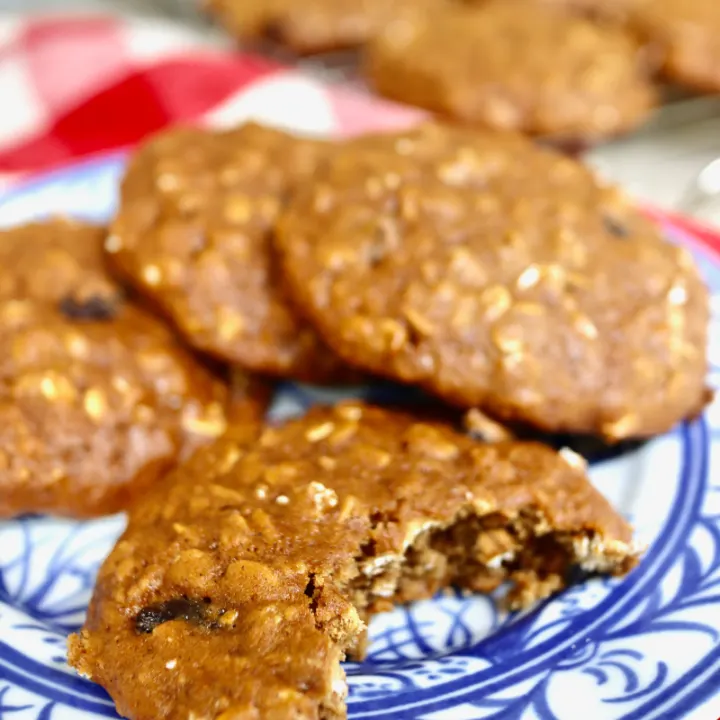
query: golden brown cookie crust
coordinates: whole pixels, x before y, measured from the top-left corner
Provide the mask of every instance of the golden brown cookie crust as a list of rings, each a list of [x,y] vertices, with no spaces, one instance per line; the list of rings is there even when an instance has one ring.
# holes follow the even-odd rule
[[[473,125],[519,131],[534,135],[589,141],[627,131],[644,122],[656,104],[656,94],[648,79],[637,44],[620,29],[606,27],[533,0],[492,0],[475,7],[456,5],[444,12],[419,15],[414,22],[391,23],[367,49],[366,72],[377,92],[399,101],[418,106]]]
[[[631,23],[644,39],[656,46],[663,63],[664,72],[669,80],[700,92],[711,93],[720,92],[720,4],[715,0],[645,0],[637,3],[631,16]]]
[[[236,37],[242,40],[255,39],[268,39],[279,43],[300,54],[309,54],[361,46],[378,33],[390,21],[416,10],[417,6],[446,5],[442,0],[309,0],[299,3],[292,0],[206,0],[207,9]]]
[[[299,139],[268,127],[250,124],[225,133],[193,129],[173,129],[153,139],[135,154],[122,186],[120,208],[106,246],[111,264],[174,323],[178,330],[192,346],[225,361],[251,371],[319,382],[331,380],[342,371],[335,357],[289,306],[277,271],[271,239],[272,225],[292,186],[309,177],[327,150],[321,141]]]
[[[516,136],[428,125],[405,133],[361,138],[340,148],[323,170],[297,194],[280,222],[277,235],[289,288],[300,306],[334,350],[360,368],[401,381],[416,384],[456,405],[481,408],[497,419],[527,423],[541,430],[597,434],[613,439],[656,434],[699,412],[706,402],[705,389],[708,293],[688,252],[665,241],[657,227],[639,213],[618,189],[601,184],[582,164]]]
[[[588,481],[578,456],[557,454],[542,445],[522,443],[478,444],[443,425],[417,422],[410,416],[347,402],[334,408],[314,408],[306,417],[263,432],[258,438],[241,443],[223,440],[202,451],[133,509],[127,530],[101,570],[84,630],[70,640],[70,662],[82,673],[106,687],[122,715],[132,718],[243,717],[344,718],[345,682],[337,661],[362,636],[365,618],[396,603],[426,597],[449,582],[486,592],[508,579],[514,584],[513,601],[519,607],[563,587],[575,566],[590,572],[625,573],[636,561],[630,529]]]

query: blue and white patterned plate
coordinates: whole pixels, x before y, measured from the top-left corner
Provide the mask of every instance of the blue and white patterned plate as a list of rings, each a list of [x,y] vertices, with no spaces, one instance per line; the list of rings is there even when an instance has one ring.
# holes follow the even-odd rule
[[[591,476],[597,486],[635,525],[639,539],[649,543],[649,551],[640,566],[626,580],[596,580],[569,591],[523,615],[501,614],[489,598],[451,594],[376,617],[372,622],[370,655],[364,664],[349,664],[351,718],[404,718],[416,720],[564,720],[667,719],[716,720],[720,714],[720,467],[711,450],[720,442],[720,404],[716,403],[696,422],[687,424],[627,455],[592,465]],[[81,624],[96,570],[123,526],[121,516],[83,523],[30,517],[0,524],[0,720],[82,720],[117,716],[104,690],[75,675],[65,662],[65,635]],[[117,155],[100,158],[48,176],[0,198],[0,225],[58,212],[100,221],[111,214],[123,158]],[[668,235],[696,251],[714,295],[715,310],[720,311],[720,263],[692,239],[668,225]],[[291,412],[328,397],[328,393],[288,384],[279,391],[274,412]],[[717,311],[711,346],[712,385],[720,378],[720,336]]]

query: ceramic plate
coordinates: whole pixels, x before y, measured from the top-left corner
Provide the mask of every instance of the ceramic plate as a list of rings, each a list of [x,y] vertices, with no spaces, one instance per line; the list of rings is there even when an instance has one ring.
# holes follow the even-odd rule
[[[720,439],[720,405],[714,404],[703,417],[626,454],[592,463],[591,480],[635,525],[638,537],[650,547],[640,566],[625,580],[594,580],[518,616],[499,612],[490,598],[449,593],[372,619],[370,657],[362,664],[348,664],[350,718],[399,718],[430,720],[530,719],[601,720],[652,718],[714,720],[720,715],[720,469],[712,451]],[[65,662],[65,635],[80,626],[97,569],[124,525],[122,516],[82,523],[26,516],[0,525],[0,716],[2,720],[83,720],[116,717],[112,703],[102,689],[76,676]],[[44,177],[0,198],[0,223],[7,224],[56,212],[102,221],[111,215],[124,158],[111,155]],[[720,263],[701,243],[667,221],[666,231],[671,240],[688,244],[697,255],[714,296],[717,324],[720,299]],[[273,410],[276,415],[300,411],[315,401],[328,399],[329,393],[291,384],[280,388]],[[713,386],[720,375],[720,334],[715,323],[711,348]],[[390,388],[362,388],[357,393],[378,402],[395,392]]]

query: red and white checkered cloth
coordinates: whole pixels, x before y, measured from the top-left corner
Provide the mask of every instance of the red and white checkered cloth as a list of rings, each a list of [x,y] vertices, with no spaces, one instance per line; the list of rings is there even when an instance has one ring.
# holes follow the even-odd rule
[[[421,114],[339,87],[331,89],[318,80],[256,56],[219,50],[204,44],[200,36],[180,26],[160,21],[122,19],[110,16],[51,16],[0,20],[0,188],[22,176],[66,164],[87,155],[133,145],[147,135],[171,123],[185,121],[227,124],[251,117],[300,129],[346,134],[355,131],[406,125]]]
[[[135,145],[146,136],[172,123],[191,122],[223,126],[251,118],[295,129],[338,135],[401,127],[418,121],[424,114],[342,86],[330,86],[316,78],[257,56],[210,47],[198,34],[173,23],[106,16],[66,15],[24,18],[0,17],[0,191],[28,176],[71,163],[88,156]],[[720,240],[715,233],[686,219],[673,217],[674,223],[685,227],[720,252]]]

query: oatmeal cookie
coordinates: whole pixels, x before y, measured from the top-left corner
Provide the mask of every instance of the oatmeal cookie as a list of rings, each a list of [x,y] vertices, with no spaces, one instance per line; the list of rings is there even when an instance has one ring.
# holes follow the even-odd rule
[[[43,512],[76,517],[85,517],[119,511],[180,458],[222,433],[229,422],[239,429],[246,423],[258,422],[268,400],[260,391],[261,383],[236,372],[232,392],[192,356],[156,318],[122,300],[122,290],[105,272],[102,243],[106,234],[99,228],[61,219],[4,230],[0,235],[0,255],[4,271],[0,273],[0,518],[28,512]]]
[[[603,184],[582,164],[510,133],[478,132],[430,124],[404,133],[360,138],[341,147],[322,171],[296,195],[277,227],[286,280],[293,296],[333,349],[362,369],[419,386],[463,408],[477,407],[501,421],[526,423],[543,431],[598,434],[612,440],[657,434],[698,413],[708,401],[705,387],[709,295],[688,251],[666,242],[657,226],[643,216],[617,188]]]
[[[278,276],[271,239],[273,224],[292,187],[312,175],[327,146],[319,141],[299,139],[270,128],[248,123],[236,130],[220,132],[184,128],[171,130],[151,140],[134,156],[122,186],[119,212],[106,245],[111,265],[172,322],[190,345],[221,360],[260,373],[323,383],[342,376],[343,369],[332,354],[288,304]]]
[[[458,5],[445,13],[420,15],[415,22],[390,23],[367,50],[366,73],[377,91],[385,96],[478,126],[519,131],[534,135],[588,142],[630,130],[645,121],[656,104],[656,94],[648,78],[639,47],[623,30],[598,24],[533,0],[492,0],[475,7]]]
[[[85,628],[70,639],[70,662],[79,672],[106,687],[122,715],[131,718],[343,718],[346,684],[339,663],[346,650],[357,650],[368,617],[393,605],[429,596],[449,583],[485,593],[508,581],[510,606],[522,607],[589,573],[625,574],[637,561],[630,529],[588,481],[579,455],[555,452],[541,445],[517,443],[479,444],[441,424],[417,422],[412,417],[355,403],[345,403],[333,408],[315,408],[305,417],[264,431],[256,440],[239,443],[224,439],[201,451],[135,507],[127,530],[101,569]]]
[[[720,3],[716,0],[647,0],[638,4],[631,16],[631,21],[642,37],[657,47],[665,74],[669,80],[700,92],[713,93],[720,92]]]

